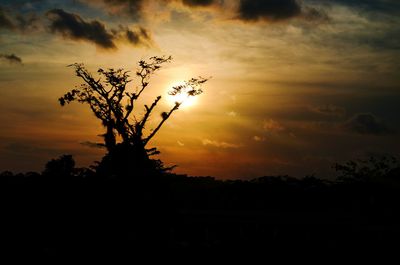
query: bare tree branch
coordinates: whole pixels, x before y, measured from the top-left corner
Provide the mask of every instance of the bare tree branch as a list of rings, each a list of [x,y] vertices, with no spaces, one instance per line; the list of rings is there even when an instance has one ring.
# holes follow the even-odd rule
[[[171,115],[174,111],[178,110],[178,109],[181,104],[177,102],[176,102],[173,108],[167,113],[168,112],[163,112],[162,115],[162,119],[158,125],[152,132],[148,137],[143,140],[144,145],[146,146],[146,145],[154,136],[159,130],[165,122]]]
[[[137,124],[137,128],[136,131],[138,135],[142,136],[142,132],[147,121],[151,114],[153,110],[161,99],[161,96],[158,96],[155,101],[154,101],[150,107],[149,108],[146,104],[145,106],[146,112],[141,121]]]

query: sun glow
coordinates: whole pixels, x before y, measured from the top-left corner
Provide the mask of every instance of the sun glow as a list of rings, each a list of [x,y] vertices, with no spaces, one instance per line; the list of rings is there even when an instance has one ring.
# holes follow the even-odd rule
[[[197,97],[195,96],[191,96],[184,90],[180,93],[173,95],[169,94],[173,87],[174,87],[186,84],[183,82],[175,82],[171,84],[170,84],[167,89],[167,95],[166,97],[168,104],[173,105],[177,102],[181,104],[181,107],[185,107],[185,108],[194,106],[197,102]]]

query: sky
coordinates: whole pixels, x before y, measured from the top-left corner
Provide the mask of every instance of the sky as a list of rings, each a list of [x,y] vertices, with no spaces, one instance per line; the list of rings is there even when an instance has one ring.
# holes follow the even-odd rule
[[[0,2],[0,171],[9,170],[15,172],[42,171],[46,162],[63,154],[72,154],[78,166],[88,166],[101,159],[106,150],[93,147],[90,143],[101,141],[102,127],[86,105],[72,104],[61,108],[57,99],[82,82],[68,65],[82,62],[95,75],[98,68],[121,68],[135,72],[138,60],[145,60],[152,56],[170,55],[174,58],[152,77],[141,104],[149,104],[160,94],[163,98],[158,112],[168,110],[175,101],[166,94],[172,86],[196,76],[212,77],[204,86],[204,93],[175,113],[150,143],[161,151],[160,159],[167,165],[178,165],[174,172],[197,176],[212,176],[222,179],[248,179],[268,175],[289,175],[297,177],[313,175],[329,179],[334,173],[332,167],[333,163],[375,155],[399,155],[400,103],[400,3],[396,0],[180,0],[18,0]],[[136,82],[134,78],[130,89],[134,90]],[[136,111],[140,114],[144,107],[139,106]],[[151,121],[156,124],[158,116]]]

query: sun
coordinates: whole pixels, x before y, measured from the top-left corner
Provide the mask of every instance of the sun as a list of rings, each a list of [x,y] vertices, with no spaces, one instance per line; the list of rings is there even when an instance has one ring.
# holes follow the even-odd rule
[[[180,93],[175,95],[171,95],[168,93],[172,90],[172,86],[173,87],[186,84],[183,82],[172,82],[167,88],[166,94],[168,95],[166,97],[168,104],[173,105],[177,102],[181,104],[180,108],[181,107],[187,108],[196,105],[197,101],[197,97],[188,95],[187,91],[183,91]]]

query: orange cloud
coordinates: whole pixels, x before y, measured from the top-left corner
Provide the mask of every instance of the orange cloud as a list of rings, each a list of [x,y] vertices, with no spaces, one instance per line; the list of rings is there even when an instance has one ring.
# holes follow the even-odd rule
[[[268,119],[270,120],[264,120],[263,127],[263,129],[269,132],[281,132],[285,130],[286,129],[283,125],[276,121],[272,119]]]
[[[230,143],[221,141],[221,142],[213,140],[207,139],[203,139],[202,142],[203,145],[206,146],[213,146],[219,148],[225,148],[223,149],[230,148],[238,148],[242,146],[239,144]]]

